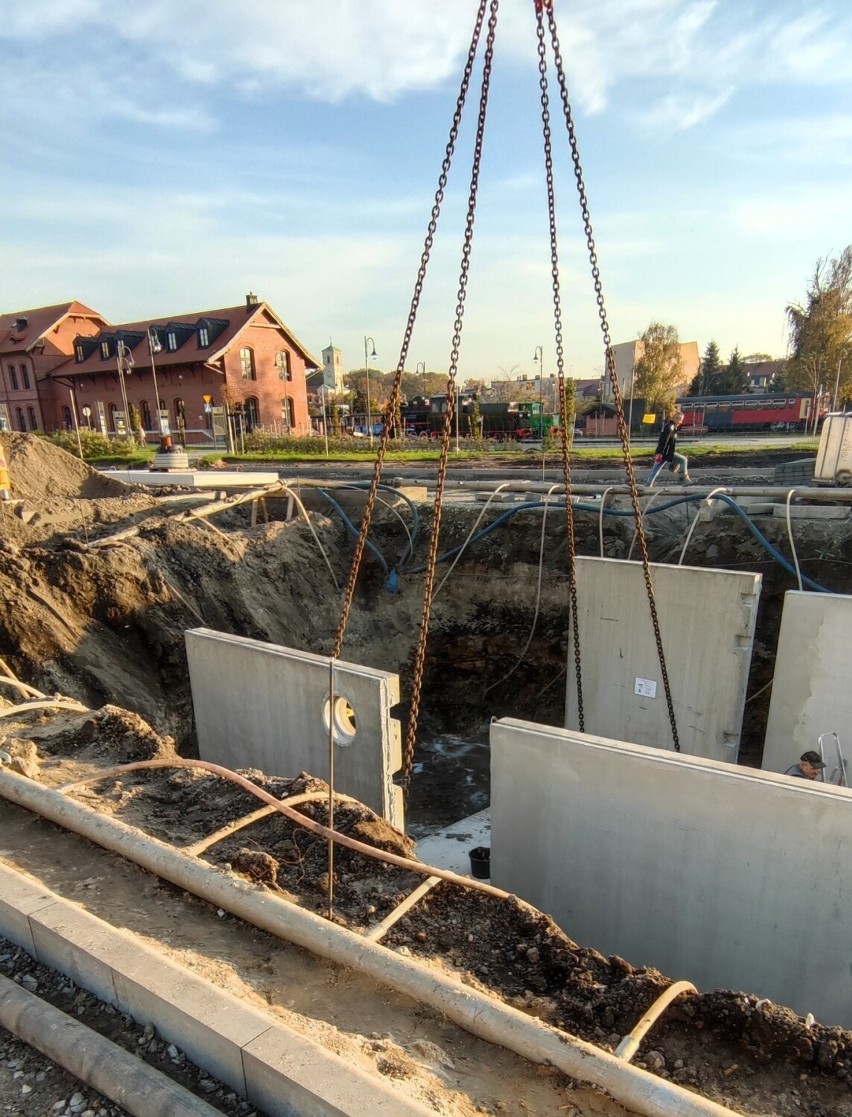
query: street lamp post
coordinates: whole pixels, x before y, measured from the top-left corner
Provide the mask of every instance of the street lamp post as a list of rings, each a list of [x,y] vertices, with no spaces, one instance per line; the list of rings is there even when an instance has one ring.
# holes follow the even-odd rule
[[[130,431],[131,427],[129,407],[125,381],[126,370],[134,363],[130,349],[124,342],[119,340],[116,344],[116,357],[118,376],[124,409],[126,433]]]
[[[325,457],[329,458],[328,425],[328,417],[327,413],[328,401],[328,394],[329,389],[324,385],[320,385],[317,390],[320,403],[321,420],[325,447]]]
[[[371,412],[369,380],[368,341],[372,347],[370,357],[374,358],[377,356],[374,339],[370,336],[364,336],[365,367],[366,389],[367,419],[367,423],[369,440],[369,444],[372,449],[373,445],[373,432],[371,418]]]
[[[157,426],[157,431],[160,441],[160,453],[171,451],[172,445],[167,412],[164,420],[162,413],[156,373],[155,354],[162,351],[162,344],[159,339],[155,327],[151,326],[147,331],[148,344],[152,370],[153,386],[155,394],[155,407]]]
[[[539,365],[538,375],[539,385],[539,434],[542,444],[542,481],[545,476],[546,459],[544,437],[543,402],[543,349],[540,345],[535,347],[533,361]],[[563,434],[567,439],[567,431]]]

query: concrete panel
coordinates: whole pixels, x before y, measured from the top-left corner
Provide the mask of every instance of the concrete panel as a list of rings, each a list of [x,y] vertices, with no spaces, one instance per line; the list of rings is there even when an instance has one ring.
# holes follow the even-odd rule
[[[850,637],[852,630],[852,596],[792,591],[785,594],[762,762],[764,770],[782,772],[795,763],[805,750],[818,750],[819,735],[837,732],[847,766],[852,752],[852,688],[850,682]],[[832,775],[837,759],[834,743],[826,740],[827,776]]]
[[[242,1048],[270,1027],[271,1019],[234,996],[176,965],[163,968],[153,966],[150,957],[139,963],[128,962],[123,968],[115,967],[114,982],[118,1007],[140,1023],[152,1023],[163,1038],[181,1048],[189,1058],[242,1096],[246,1096],[247,1086],[243,1067]]]
[[[323,1051],[291,1030],[278,1026],[247,1045],[243,1051],[247,1089],[247,1099],[271,1117],[365,1117],[434,1117],[434,1110],[403,1096],[403,1092],[381,1082],[339,1056]]]
[[[659,565],[652,565],[656,601],[681,750],[687,754],[736,763],[761,581],[759,574]],[[642,566],[637,562],[581,557],[576,560],[580,647],[582,657],[585,730],[601,736],[667,749],[674,747]],[[579,729],[572,643],[569,651],[565,728]]]
[[[78,985],[97,995],[100,999],[114,1006],[118,1005],[113,979],[113,967],[121,964],[134,955],[133,938],[118,931],[75,905],[57,900],[54,904],[31,915],[30,920],[34,945],[34,956],[40,962],[68,976]]]
[[[272,1018],[267,1014],[190,972],[126,930],[118,930],[79,907],[38,886],[22,874],[0,864],[0,935],[22,945],[34,957],[133,1017],[139,1023],[152,1023],[160,1036],[182,1049],[203,1069],[255,1103],[261,1099],[270,1117],[358,1117],[373,1113],[390,1117],[427,1117],[433,1110],[403,1096],[381,1079],[376,1079]],[[31,923],[33,945],[18,941],[16,930]]]
[[[200,757],[232,769],[254,767],[270,775],[296,776],[303,770],[327,780],[329,764],[329,660],[322,656],[204,629],[193,629],[185,633]],[[393,784],[393,775],[402,765],[400,722],[390,717],[390,708],[399,701],[399,681],[396,675],[340,661],[335,664],[335,710],[334,789],[358,799],[399,828],[404,829],[402,790]],[[354,710],[354,721],[346,709]]]
[[[0,933],[4,937],[22,948],[34,958],[36,954],[30,923],[30,915],[49,908],[55,901],[55,897],[36,881],[32,880],[0,864]]]
[[[279,480],[277,471],[260,471],[250,472],[228,471],[189,471],[110,470],[109,477],[131,484],[140,484],[152,487],[175,487],[216,490],[261,488],[266,485],[271,485]]]
[[[653,965],[675,979],[688,979],[704,990],[724,988],[754,992],[827,1024],[852,1028],[852,956],[847,893],[852,850],[852,791],[504,718],[491,725],[492,882],[549,912],[570,937],[605,954],[619,954],[635,965]]]

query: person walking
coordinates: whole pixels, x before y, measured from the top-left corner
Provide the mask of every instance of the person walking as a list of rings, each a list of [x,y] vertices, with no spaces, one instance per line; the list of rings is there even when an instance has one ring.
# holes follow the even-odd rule
[[[683,413],[678,412],[669,416],[663,426],[656,448],[654,462],[647,481],[649,488],[653,485],[658,474],[666,464],[673,473],[681,472],[681,482],[688,485],[691,481],[688,472],[688,462],[686,456],[676,452],[677,436],[684,419]]]
[[[802,754],[799,761],[783,772],[785,775],[810,780],[816,780],[826,765],[817,751],[809,750]]]

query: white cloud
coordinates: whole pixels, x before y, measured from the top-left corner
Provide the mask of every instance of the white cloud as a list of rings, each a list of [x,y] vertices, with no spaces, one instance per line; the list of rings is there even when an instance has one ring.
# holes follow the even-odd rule
[[[295,91],[307,98],[332,101],[363,95],[383,102],[457,78],[471,36],[477,0],[325,0],[320,4],[283,0],[245,10],[229,0],[182,0],[179,20],[172,0],[46,0],[35,8],[18,7],[6,18],[0,37],[21,44],[50,44],[51,67],[58,61],[55,39],[79,42],[88,67],[116,52],[105,45],[109,38],[144,54],[164,73],[170,71],[188,83],[211,87],[228,85],[250,96],[277,90]],[[778,81],[826,84],[852,76],[852,57],[846,47],[852,35],[852,12],[827,0],[815,3],[805,15],[793,0],[754,0],[750,6],[735,6],[711,0],[582,0],[555,10],[573,99],[591,111],[602,111],[617,86],[637,77],[649,83],[652,115],[660,83],[669,84],[657,116],[681,127],[703,119],[723,104],[733,87]],[[530,60],[536,51],[531,4],[503,4],[498,29],[498,48],[508,56]],[[85,41],[98,36],[97,48],[86,53]],[[76,70],[80,53],[68,59]]]

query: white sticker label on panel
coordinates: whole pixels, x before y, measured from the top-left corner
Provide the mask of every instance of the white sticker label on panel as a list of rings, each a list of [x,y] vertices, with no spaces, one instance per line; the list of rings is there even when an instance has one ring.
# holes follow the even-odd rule
[[[657,681],[639,678],[635,679],[634,693],[645,697],[656,698]]]

